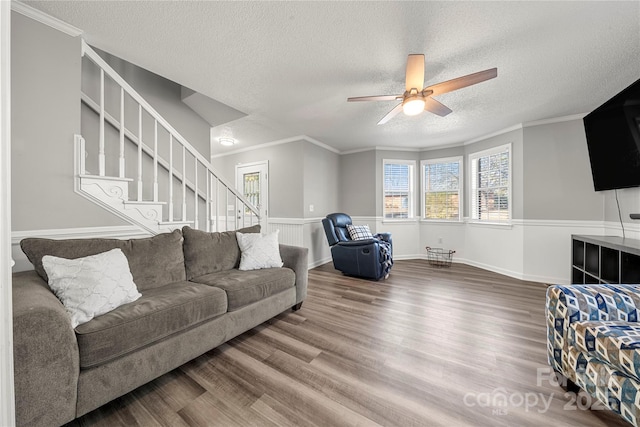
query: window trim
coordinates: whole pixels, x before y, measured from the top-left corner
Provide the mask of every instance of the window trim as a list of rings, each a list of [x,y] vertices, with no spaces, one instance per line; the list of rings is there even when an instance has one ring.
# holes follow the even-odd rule
[[[421,205],[420,220],[427,222],[445,222],[449,223],[454,222],[463,222],[464,192],[464,155],[441,158],[421,160],[420,165],[420,183],[421,187],[420,198]],[[447,163],[453,163],[457,161],[459,165],[458,190],[458,198],[459,202],[457,219],[447,219],[425,218],[425,199],[426,187],[424,169],[425,165]]]
[[[483,224],[510,225],[513,218],[513,193],[512,188],[513,174],[512,151],[512,143],[505,144],[468,154],[469,186],[469,222]],[[504,152],[505,150],[508,154],[508,171],[509,175],[507,187],[509,200],[508,205],[508,219],[504,220],[500,220],[492,219],[490,220],[478,218],[478,213],[476,209],[477,189],[473,184],[473,162],[480,158]]]
[[[383,222],[416,222],[415,207],[415,193],[416,189],[415,180],[415,175],[417,160],[395,159],[382,159],[382,167],[381,171],[382,185],[382,218]],[[385,210],[385,173],[384,169],[386,164],[394,164],[407,165],[410,167],[409,176],[409,195],[408,218],[387,218]]]

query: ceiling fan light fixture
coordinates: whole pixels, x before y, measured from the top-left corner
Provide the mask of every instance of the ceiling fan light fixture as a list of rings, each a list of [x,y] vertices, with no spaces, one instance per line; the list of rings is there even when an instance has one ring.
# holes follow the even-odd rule
[[[412,116],[420,114],[424,110],[425,104],[425,100],[421,97],[416,96],[407,98],[403,101],[402,108],[405,115]]]

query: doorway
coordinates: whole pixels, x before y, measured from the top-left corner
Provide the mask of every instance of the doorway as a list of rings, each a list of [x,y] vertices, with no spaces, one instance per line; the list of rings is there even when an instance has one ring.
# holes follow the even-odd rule
[[[260,214],[260,225],[263,232],[267,231],[268,203],[268,161],[260,161],[251,163],[236,165],[236,188],[251,204],[257,208]],[[239,204],[236,209],[239,217],[243,220],[243,224],[249,225],[253,223],[255,215],[250,210],[245,208]]]

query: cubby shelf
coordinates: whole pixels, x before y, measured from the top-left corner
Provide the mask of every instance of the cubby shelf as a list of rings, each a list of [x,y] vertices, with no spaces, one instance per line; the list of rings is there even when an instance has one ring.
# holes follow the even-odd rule
[[[602,283],[615,284],[640,283],[640,240],[624,238],[615,236],[596,236],[572,235],[572,284],[598,284]]]

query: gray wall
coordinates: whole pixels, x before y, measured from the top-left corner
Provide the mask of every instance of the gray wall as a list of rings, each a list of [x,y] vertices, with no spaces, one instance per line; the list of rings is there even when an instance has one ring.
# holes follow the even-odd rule
[[[363,152],[341,155],[339,160],[340,174],[339,202],[340,210],[353,216],[376,216],[377,209],[376,202],[377,198],[376,171],[376,154],[375,149]]]
[[[303,202],[304,218],[308,218],[325,217],[327,214],[335,212],[339,209],[339,195],[341,187],[340,182],[339,155],[309,142],[304,140],[304,164],[303,171],[304,177]],[[312,213],[309,208],[310,204],[315,207]]]
[[[603,220],[603,193],[596,193],[593,186],[584,129],[582,119],[564,122],[528,127],[524,128],[524,219],[551,220]]]
[[[12,16],[12,55],[11,62],[12,84],[12,227],[14,231],[100,226],[123,225],[122,221],[96,205],[74,193],[73,172],[73,135],[80,132],[80,90],[81,62],[80,37],[74,38],[14,12]]]
[[[235,183],[235,169],[236,165],[262,161],[269,161],[269,218],[308,218],[323,217],[328,213],[334,212],[339,208],[340,178],[339,164],[340,156],[305,140],[300,140],[256,149],[249,151],[214,158],[211,163],[231,185]],[[310,213],[309,204],[314,204],[314,211]]]
[[[640,188],[617,189],[618,196],[618,202],[616,200],[616,195],[615,191],[607,191],[599,192],[604,199],[604,220],[608,222],[613,222],[619,225],[621,215],[623,223],[633,223],[637,227],[640,221],[636,220],[632,220],[628,217],[630,213],[640,213]],[[619,202],[620,208],[620,215],[618,212],[617,204]]]
[[[263,161],[269,161],[269,218],[304,218],[304,180],[303,165],[305,141],[296,141],[288,143],[265,147],[253,150],[216,158],[211,161],[213,165],[231,185],[235,185],[235,165]]]

